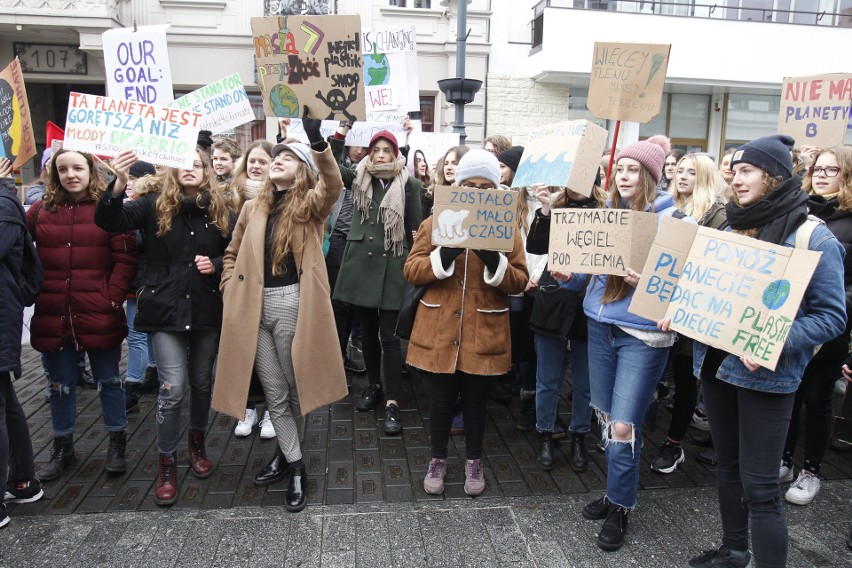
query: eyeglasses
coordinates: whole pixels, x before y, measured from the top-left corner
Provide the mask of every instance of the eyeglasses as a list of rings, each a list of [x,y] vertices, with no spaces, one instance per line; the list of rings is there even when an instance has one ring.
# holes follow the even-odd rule
[[[812,167],[810,171],[812,176],[817,176],[823,174],[827,177],[836,177],[839,173],[841,168],[837,167]]]

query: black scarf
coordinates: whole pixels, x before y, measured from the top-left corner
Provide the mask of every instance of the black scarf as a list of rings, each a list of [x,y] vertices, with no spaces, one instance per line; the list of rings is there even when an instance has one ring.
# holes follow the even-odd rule
[[[727,222],[731,228],[737,230],[746,230],[758,228],[756,239],[780,245],[807,219],[808,211],[806,204],[809,196],[801,189],[801,179],[795,176],[784,181],[755,204],[743,208],[730,201],[726,206]]]
[[[183,214],[190,214],[207,209],[211,203],[211,196],[209,192],[202,192],[197,196],[193,197],[181,196],[180,207],[179,212]]]

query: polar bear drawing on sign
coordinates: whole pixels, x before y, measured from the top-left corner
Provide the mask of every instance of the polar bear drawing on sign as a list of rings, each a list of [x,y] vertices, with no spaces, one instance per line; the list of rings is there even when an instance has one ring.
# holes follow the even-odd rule
[[[433,228],[433,243],[440,245],[451,245],[458,244],[464,241],[468,238],[468,231],[463,228],[463,222],[470,214],[470,210],[460,210],[456,211],[447,209],[441,212],[438,216],[438,227]]]

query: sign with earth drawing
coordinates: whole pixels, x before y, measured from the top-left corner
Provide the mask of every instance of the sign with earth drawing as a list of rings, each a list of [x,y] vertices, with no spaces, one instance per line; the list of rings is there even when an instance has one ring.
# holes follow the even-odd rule
[[[262,92],[265,115],[272,117],[298,118],[302,116],[303,108],[307,105],[311,117],[328,120],[365,121],[366,115],[362,66],[362,37],[360,17],[356,15],[336,16],[276,16],[251,18],[258,82]]]
[[[807,287],[820,259],[822,253],[800,248],[785,247],[737,234],[699,226],[669,217],[664,217],[642,271],[642,276],[627,311],[657,322],[665,317],[671,319],[671,329],[700,342],[739,356],[748,356],[761,366],[771,370],[775,369]]]
[[[398,111],[403,113],[420,110],[418,70],[417,64],[416,35],[413,26],[403,27],[383,27],[363,30],[363,67],[368,121],[379,122],[381,113],[388,111]]]

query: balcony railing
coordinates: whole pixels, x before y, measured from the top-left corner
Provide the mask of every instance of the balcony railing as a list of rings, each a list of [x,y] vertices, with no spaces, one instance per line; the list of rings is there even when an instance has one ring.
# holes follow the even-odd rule
[[[541,46],[544,8],[561,8],[604,11],[645,15],[658,15],[715,19],[734,21],[750,21],[852,28],[852,8],[848,0],[834,0],[830,2],[833,11],[811,11],[794,8],[798,2],[787,0],[721,0],[717,2],[703,2],[692,0],[675,0],[661,1],[639,0],[541,0],[534,8],[534,18],[532,22],[532,47]],[[792,5],[794,9],[780,8]]]
[[[0,11],[7,12],[10,8],[16,13],[25,13],[37,15],[59,13],[70,15],[79,15],[89,17],[108,17],[112,18],[117,17],[119,0],[0,0]]]

